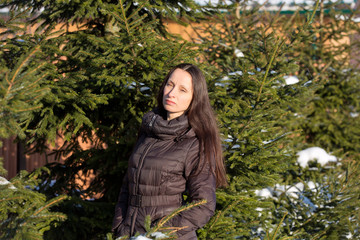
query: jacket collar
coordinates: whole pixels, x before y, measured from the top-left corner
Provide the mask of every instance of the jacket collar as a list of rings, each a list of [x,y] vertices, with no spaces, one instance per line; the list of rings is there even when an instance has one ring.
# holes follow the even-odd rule
[[[169,121],[165,119],[160,113],[157,108],[149,112],[144,115],[142,122],[141,130],[147,133],[147,135],[163,140],[170,140],[172,139],[176,141],[181,141],[181,139],[191,137],[196,135],[191,128],[189,124],[187,116],[184,114],[176,118]]]

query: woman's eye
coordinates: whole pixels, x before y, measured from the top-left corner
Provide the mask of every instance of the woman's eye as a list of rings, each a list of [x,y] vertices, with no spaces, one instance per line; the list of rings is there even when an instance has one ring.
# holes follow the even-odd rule
[[[179,89],[183,92],[187,92],[186,89]]]

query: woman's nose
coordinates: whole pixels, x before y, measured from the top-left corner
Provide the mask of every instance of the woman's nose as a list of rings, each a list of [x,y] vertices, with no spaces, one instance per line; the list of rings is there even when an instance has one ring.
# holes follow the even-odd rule
[[[174,97],[175,95],[175,91],[173,87],[172,90],[171,88],[168,94],[169,97]]]

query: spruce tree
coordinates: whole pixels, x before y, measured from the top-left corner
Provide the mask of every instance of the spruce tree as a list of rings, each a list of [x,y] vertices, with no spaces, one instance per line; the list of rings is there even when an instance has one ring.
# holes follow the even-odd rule
[[[348,6],[337,3],[323,3],[317,17],[314,22],[312,31],[318,32],[311,41],[303,43],[309,48],[298,48],[300,63],[299,77],[307,76],[311,80],[321,86],[316,91],[314,97],[306,107],[297,111],[300,117],[297,123],[292,126],[301,130],[301,134],[294,144],[294,148],[298,151],[310,147],[320,147],[337,157],[337,164],[329,164],[324,166],[314,161],[305,168],[299,168],[284,177],[284,181],[289,187],[304,184],[305,188],[298,192],[299,199],[288,198],[279,200],[285,205],[282,206],[278,205],[280,209],[285,206],[289,214],[286,229],[286,235],[303,229],[302,238],[334,239],[359,238],[359,185],[358,181],[359,171],[359,123],[357,113],[359,109],[359,69],[350,64],[351,53],[357,49],[358,43],[349,41],[349,37],[353,34],[359,34],[359,25],[354,23],[354,17],[358,14],[358,10],[353,10]]]
[[[350,67],[349,60],[351,45],[347,42],[340,44],[349,33],[357,33],[358,26],[350,22],[357,13],[343,14],[347,21],[341,22],[335,20],[341,12],[337,3],[329,6],[314,2],[314,7],[307,11],[306,15],[296,14],[289,16],[263,11],[259,12],[259,8],[248,8],[247,3],[237,3],[230,5],[226,15],[219,13],[216,24],[210,24],[204,29],[197,29],[207,37],[200,38],[203,43],[208,43],[204,59],[216,68],[209,74],[213,77],[213,98],[222,128],[224,140],[226,162],[229,168],[230,188],[218,193],[218,212],[206,228],[200,231],[202,239],[225,239],[233,237],[244,239],[262,238],[266,239],[285,238],[316,239],[342,239],[349,236],[358,237],[359,185],[357,180],[359,172],[357,160],[358,134],[357,112],[359,103],[357,70]],[[340,165],[321,166],[315,162],[305,169],[300,168],[296,162],[296,152],[304,149],[310,146],[319,146],[336,155],[342,160]],[[267,191],[270,198],[257,198],[255,194],[262,196]],[[289,82],[291,75],[296,82]],[[346,134],[352,131],[356,134]],[[227,6],[220,6],[222,10]]]
[[[196,51],[191,49],[192,45],[172,36],[163,33],[164,28],[158,16],[169,17],[187,16],[189,9],[194,13],[196,9],[193,1],[174,2],[160,1],[152,3],[145,1],[75,1],[39,1],[32,7],[33,1],[2,1],[18,11],[29,6],[31,12],[44,8],[30,20],[37,27],[40,36],[44,30],[53,31],[53,26],[59,23],[63,27],[47,41],[46,60],[54,64],[56,68],[56,77],[47,82],[47,86],[50,90],[41,101],[42,107],[31,112],[29,116],[30,121],[26,126],[27,153],[38,152],[46,154],[50,143],[55,143],[57,138],[62,138],[65,143],[53,152],[57,159],[66,158],[65,163],[57,162],[48,165],[50,172],[42,172],[43,183],[38,190],[51,198],[60,194],[66,194],[72,197],[54,209],[67,214],[67,220],[46,233],[45,238],[54,239],[97,239],[105,236],[110,230],[114,207],[131,150],[135,142],[142,115],[156,106],[155,97],[159,86],[169,69],[181,62],[194,62],[196,58]],[[79,180],[81,176],[89,176],[90,172],[94,177],[86,189]],[[82,149],[81,142],[86,142],[91,145],[91,149]],[[71,25],[78,26],[76,30],[69,30]],[[93,197],[100,192],[100,197]]]
[[[26,33],[23,19],[28,16],[26,14],[11,14],[9,18],[0,22],[0,27],[6,29],[1,35],[0,54],[0,80],[0,138],[5,138],[11,136],[17,136],[21,139],[25,138],[27,125],[29,121],[30,112],[42,108],[41,99],[49,92],[49,88],[45,84],[51,74],[54,70],[54,65],[44,59],[43,49],[46,45],[45,32],[42,38],[38,36],[34,36]],[[9,181],[2,177],[6,175],[6,171],[3,168],[2,161],[0,158],[0,239],[42,239],[44,232],[48,230],[51,224],[55,224],[66,219],[65,215],[61,213],[51,211],[51,208],[68,197],[62,195],[49,199],[43,194],[37,192],[35,188],[40,184],[39,175],[40,170],[33,173],[29,174],[24,171],[14,178]]]
[[[17,50],[5,53],[17,55],[10,58],[2,57],[1,61],[14,60],[12,68],[2,70],[3,76],[13,74],[17,61],[25,58],[40,40],[40,50],[34,57],[37,63],[45,63],[41,72],[49,74],[42,79],[30,64],[28,68],[39,84],[39,100],[32,103],[36,107],[21,117],[12,118],[17,130],[25,136],[28,143],[33,143],[30,152],[45,152],[50,142],[61,136],[65,143],[54,152],[58,159],[66,156],[65,162],[48,165],[50,171],[41,171],[43,182],[37,189],[51,199],[59,194],[67,193],[72,198],[54,209],[66,214],[68,220],[61,225],[53,226],[44,236],[49,239],[102,238],[109,231],[115,202],[128,157],[135,140],[142,115],[156,105],[154,101],[156,90],[169,68],[181,61],[197,62],[206,73],[211,99],[217,113],[223,138],[224,152],[231,187],[217,191],[217,213],[204,228],[198,231],[199,239],[250,239],[301,238],[340,239],[351,236],[357,239],[359,231],[358,137],[359,85],[357,69],[348,64],[353,45],[342,41],[349,34],[358,33],[358,25],[351,22],[356,13],[350,9],[340,12],[338,4],[327,5],[314,1],[314,7],[303,14],[286,15],[261,11],[259,6],[249,6],[247,2],[236,2],[229,6],[221,5],[195,41],[196,46],[170,37],[162,24],[163,17],[177,18],[178,14],[195,15],[192,1],[173,2],[119,1],[55,1],[35,1],[16,1],[2,0],[3,4],[13,6],[20,14],[25,8],[34,13],[43,7],[43,11],[31,19],[31,23],[39,27],[32,40],[19,43]],[[318,146],[338,157],[339,163],[323,166],[315,161],[303,169],[296,162],[296,152],[312,146]],[[77,182],[80,173],[86,176],[93,172],[95,177],[86,189]],[[63,23],[63,28],[50,37],[56,23]],[[81,149],[81,141],[91,143],[92,149]],[[265,191],[272,193],[270,198],[258,197]],[[101,192],[101,197],[94,200],[94,194]],[[79,29],[69,31],[73,23]],[[298,82],[288,82],[292,75]],[[344,21],[338,21],[343,12]]]

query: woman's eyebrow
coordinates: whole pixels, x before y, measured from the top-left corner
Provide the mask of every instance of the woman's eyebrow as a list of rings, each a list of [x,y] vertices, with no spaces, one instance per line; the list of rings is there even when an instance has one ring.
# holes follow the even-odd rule
[[[190,86],[186,86],[181,84],[179,87],[182,87],[189,91],[190,88],[191,90],[191,87]],[[169,78],[167,82],[167,83],[171,83],[170,82],[174,84],[175,85],[176,85],[174,81],[173,80]]]
[[[185,88],[187,91],[188,89],[188,87],[184,85],[180,85],[180,87]]]

